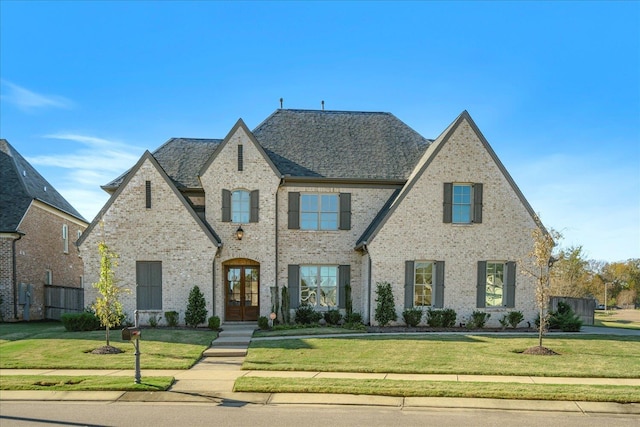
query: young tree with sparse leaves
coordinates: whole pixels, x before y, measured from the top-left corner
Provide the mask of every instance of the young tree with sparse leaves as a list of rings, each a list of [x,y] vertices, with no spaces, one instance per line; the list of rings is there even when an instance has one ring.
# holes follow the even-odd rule
[[[98,291],[100,295],[92,305],[92,307],[100,321],[101,325],[106,328],[106,345],[110,346],[110,338],[109,333],[111,328],[119,325],[123,317],[123,308],[119,298],[122,293],[126,293],[130,290],[118,286],[115,277],[114,268],[117,267],[117,254],[110,250],[105,242],[99,242],[98,249],[101,257],[100,270],[100,277],[98,282],[92,285]]]

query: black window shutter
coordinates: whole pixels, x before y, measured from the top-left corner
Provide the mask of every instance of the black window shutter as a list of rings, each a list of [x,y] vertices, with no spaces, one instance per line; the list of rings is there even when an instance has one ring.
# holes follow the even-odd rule
[[[300,192],[288,192],[288,229],[300,229],[300,216],[299,212],[300,198]]]
[[[435,284],[434,299],[433,306],[436,308],[444,308],[444,269],[445,265],[444,261],[435,261]]]
[[[258,222],[259,218],[259,190],[254,190],[250,192],[250,222]]]
[[[345,286],[350,283],[350,265],[340,265],[338,272],[338,304],[339,308],[346,308],[345,301],[346,299]]]
[[[294,309],[298,308],[300,299],[299,296],[299,279],[300,269],[298,265],[288,265],[288,282],[290,302],[290,308]]]
[[[475,183],[473,186],[474,208],[473,209],[473,223],[482,223],[482,217],[483,195],[483,184],[479,183]]]
[[[145,182],[146,200],[146,207],[147,209],[151,208],[151,181],[147,181]]]
[[[404,301],[405,309],[413,307],[414,299],[415,266],[414,261],[408,260],[405,263],[405,272]]]
[[[339,206],[340,211],[339,224],[339,230],[351,230],[351,193],[339,193]]]
[[[231,191],[224,189],[222,191],[222,222],[231,222]]]
[[[484,308],[486,305],[486,282],[487,278],[486,273],[486,261],[478,261],[477,282],[477,308]]]
[[[452,223],[452,197],[453,183],[444,183],[443,206],[443,223]]]
[[[515,307],[515,293],[516,271],[516,262],[506,262],[506,301],[505,303],[506,307],[513,308]]]
[[[237,157],[238,163],[238,171],[243,171],[243,145],[239,145],[237,146],[238,154],[238,159]]]

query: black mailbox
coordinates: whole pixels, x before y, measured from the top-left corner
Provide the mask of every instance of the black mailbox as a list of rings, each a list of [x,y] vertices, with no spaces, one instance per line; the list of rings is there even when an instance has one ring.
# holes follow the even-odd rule
[[[123,328],[122,331],[122,340],[126,341],[130,341],[139,339],[141,335],[141,333],[140,329],[132,327],[128,327],[130,328]]]

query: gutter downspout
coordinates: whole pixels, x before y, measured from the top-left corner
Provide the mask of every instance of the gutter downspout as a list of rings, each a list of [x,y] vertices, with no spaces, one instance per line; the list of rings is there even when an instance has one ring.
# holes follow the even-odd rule
[[[12,263],[13,275],[12,279],[13,283],[13,304],[14,308],[13,312],[15,320],[18,320],[17,312],[18,308],[18,300],[17,277],[17,270],[16,272],[17,267],[16,248],[16,242],[22,238],[23,233],[18,232],[18,237],[12,241]]]
[[[370,317],[371,309],[371,290],[372,280],[371,269],[372,265],[371,256],[368,250],[366,240],[362,247],[363,251],[367,254],[368,259],[368,263],[367,278],[366,277],[367,285],[367,290],[365,299],[366,305],[365,320],[364,318],[366,324],[370,324],[371,315]]]

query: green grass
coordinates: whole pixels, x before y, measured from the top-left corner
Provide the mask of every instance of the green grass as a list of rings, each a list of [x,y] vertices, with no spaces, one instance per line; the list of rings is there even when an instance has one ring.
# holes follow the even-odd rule
[[[172,384],[175,378],[171,377],[143,377],[140,384],[135,384],[133,377],[93,376],[16,376],[8,375],[3,377],[0,386],[0,390],[37,390],[60,391],[166,391]]]
[[[377,395],[407,397],[445,397],[544,400],[593,401],[629,403],[640,401],[640,388],[631,386],[571,385],[468,382],[422,381],[378,380],[274,378],[242,377],[235,381],[234,391],[276,393],[324,393]]]
[[[325,338],[308,338],[256,341],[252,342],[242,369],[253,370],[410,373],[443,374],[512,375],[627,378],[640,378],[640,336],[592,336],[586,335],[545,337],[543,345],[557,352],[560,356],[536,356],[521,354],[524,350],[538,344],[537,337],[424,334],[419,336],[380,336]]]
[[[617,318],[617,313],[614,311],[609,311],[605,312],[601,310],[595,312],[594,322],[594,326],[616,328],[632,329],[636,330],[640,330],[640,322],[624,319]]]
[[[91,351],[106,344],[105,331],[77,332],[67,332],[59,322],[38,322],[36,323],[0,323],[0,368],[13,369],[133,369],[135,348],[131,342],[122,341],[120,330],[111,331],[110,344],[124,351],[124,353],[104,355],[91,353]],[[140,342],[141,369],[188,369],[200,358],[202,353],[215,337],[215,332],[207,329],[143,329]]]

